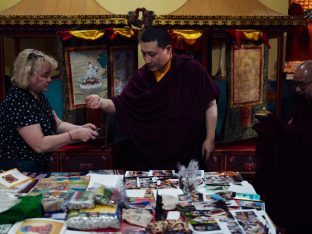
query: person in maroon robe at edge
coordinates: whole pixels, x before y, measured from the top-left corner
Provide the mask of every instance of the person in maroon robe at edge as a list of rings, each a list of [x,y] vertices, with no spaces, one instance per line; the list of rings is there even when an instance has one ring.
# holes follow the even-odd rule
[[[266,210],[276,225],[282,227],[287,233],[311,233],[312,227],[312,216],[307,214],[311,212],[311,196],[308,196],[307,190],[310,190],[312,176],[311,173],[311,161],[312,153],[311,149],[312,143],[312,60],[305,62],[298,67],[293,74],[296,105],[292,118],[288,121],[282,120],[277,118],[272,114],[263,120],[253,126],[259,136],[259,140],[256,150],[256,156],[258,160],[254,186],[256,190],[264,199]]]
[[[101,98],[97,95],[90,95],[85,98],[87,106],[92,109],[100,108],[107,113],[115,113],[132,146],[133,152],[128,152],[122,159],[127,170],[172,169],[178,169],[177,164],[187,165],[192,158],[199,161],[200,168],[205,168],[205,162],[214,148],[214,141],[217,118],[217,107],[216,100],[219,95],[219,90],[203,66],[189,56],[174,54],[170,40],[170,35],[166,29],[156,26],[146,27],[142,33],[140,41],[141,50],[145,63],[131,78],[121,94],[110,99]]]

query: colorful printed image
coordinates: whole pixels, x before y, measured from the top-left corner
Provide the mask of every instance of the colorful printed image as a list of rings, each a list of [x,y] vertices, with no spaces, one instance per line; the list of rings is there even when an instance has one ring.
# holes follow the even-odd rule
[[[13,183],[17,181],[17,177],[16,179],[13,175],[9,174],[7,175],[6,175],[2,177],[5,181],[9,183]]]

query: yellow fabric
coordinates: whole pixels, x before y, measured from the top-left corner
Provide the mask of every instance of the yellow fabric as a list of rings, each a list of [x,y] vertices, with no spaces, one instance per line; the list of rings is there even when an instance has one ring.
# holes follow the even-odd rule
[[[100,38],[105,35],[105,31],[99,30],[80,30],[78,31],[70,31],[69,33],[74,36],[81,39],[90,40],[95,40]]]
[[[133,29],[129,29],[117,28],[113,28],[113,32],[116,34],[120,35],[124,37],[131,38],[133,35],[134,37],[134,33]]]
[[[155,77],[157,82],[159,82],[165,75],[169,70],[171,67],[171,58],[168,63],[167,63],[163,69],[163,72],[158,71],[160,70],[154,72]]]
[[[259,41],[261,38],[263,34],[263,33],[259,31],[255,31],[249,32],[243,31],[243,33],[246,39],[252,40],[255,41]]]
[[[199,30],[172,30],[172,33],[181,38],[188,44],[191,45],[195,43],[197,39],[198,39],[203,35],[202,30],[198,31]]]

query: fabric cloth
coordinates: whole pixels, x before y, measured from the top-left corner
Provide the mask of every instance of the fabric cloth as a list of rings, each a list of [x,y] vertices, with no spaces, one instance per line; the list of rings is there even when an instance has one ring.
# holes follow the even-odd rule
[[[259,135],[259,141],[256,149],[257,165],[256,175],[254,185],[257,192],[264,198],[266,209],[269,215],[278,226],[284,227],[289,231],[286,233],[299,233],[300,228],[308,228],[309,216],[301,215],[312,208],[308,197],[298,195],[305,192],[306,188],[310,182],[311,153],[312,137],[312,101],[307,100],[302,97],[298,97],[298,104],[291,124],[280,120],[271,115],[264,121],[253,126]]]
[[[53,115],[52,109],[46,97],[42,94],[40,94],[40,101],[36,100],[30,92],[26,90],[23,90],[15,86],[12,86],[9,91],[4,101],[0,105],[0,168],[3,170],[12,169],[12,166],[18,168],[23,171],[34,171],[42,169],[43,170],[48,168],[49,158],[49,153],[37,153],[33,151],[29,145],[25,142],[16,129],[19,128],[35,124],[40,124],[42,130],[44,135],[51,135],[56,133],[56,122]]]
[[[150,211],[144,209],[140,209],[140,208],[138,209],[123,209],[122,212],[122,218],[131,224],[137,225],[143,227],[147,227],[150,222],[152,221],[153,217],[153,216]]]
[[[43,216],[43,211],[41,203],[42,195],[37,195],[39,196],[23,196],[18,198],[22,201],[7,211],[0,214],[0,224],[9,224],[24,220],[24,219],[33,218],[38,218]]]
[[[199,63],[187,56],[183,55],[173,55],[171,67],[162,79],[157,83],[153,72],[145,65],[134,74],[120,96],[112,97],[112,101],[115,103],[117,117],[130,140],[134,150],[132,155],[128,154],[130,164],[136,169],[144,170],[151,169],[172,169],[177,168],[177,163],[188,165],[189,161],[193,158],[197,159],[201,158],[201,147],[205,134],[205,112],[210,101],[217,99],[219,95],[219,91],[205,69]]]

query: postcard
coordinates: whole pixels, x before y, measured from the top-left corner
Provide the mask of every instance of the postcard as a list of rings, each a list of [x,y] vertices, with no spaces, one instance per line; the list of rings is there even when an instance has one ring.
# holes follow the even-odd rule
[[[202,202],[193,202],[193,204],[196,210],[211,210],[217,207],[218,205],[217,206],[217,201],[204,201]]]
[[[153,181],[152,177],[142,177],[144,178],[140,177],[142,178],[138,178],[139,184],[139,188],[157,188],[157,182]]]
[[[234,199],[245,200],[260,201],[260,195],[258,194],[241,193],[240,193],[235,193]]]
[[[55,233],[61,234],[65,232],[66,228],[66,223],[63,221],[51,219],[43,218],[34,218],[30,219],[27,219],[23,221],[15,223],[8,233],[9,234],[23,234],[28,232],[31,233],[38,233],[53,234],[57,234]]]
[[[252,209],[261,210],[265,210],[264,206],[264,202],[258,201],[241,200],[240,199],[239,204],[242,209]]]
[[[242,177],[239,172],[227,171],[222,171],[220,172],[205,172],[204,177],[205,184],[210,185],[230,185],[230,183],[238,184],[242,182],[243,181]]]
[[[12,188],[16,186],[26,182],[33,179],[31,177],[27,176],[22,173],[16,168],[0,173],[0,185],[4,186],[6,188]]]
[[[223,233],[221,228],[217,221],[214,218],[205,216],[199,216],[190,220],[189,222],[191,226],[191,228],[190,228],[192,232],[203,232],[203,231],[211,233]]]
[[[149,176],[149,171],[126,171],[125,176],[126,177],[144,177]]]
[[[125,177],[124,179],[124,183],[125,189],[135,189],[139,188],[138,179],[138,178],[129,177]]]
[[[175,172],[174,170],[150,170],[150,176],[172,176],[176,173]]]
[[[254,210],[236,210],[230,211],[233,215],[233,217],[237,220],[239,224],[246,233],[277,233],[274,231],[276,231],[273,225],[265,214],[264,212],[253,209]]]

